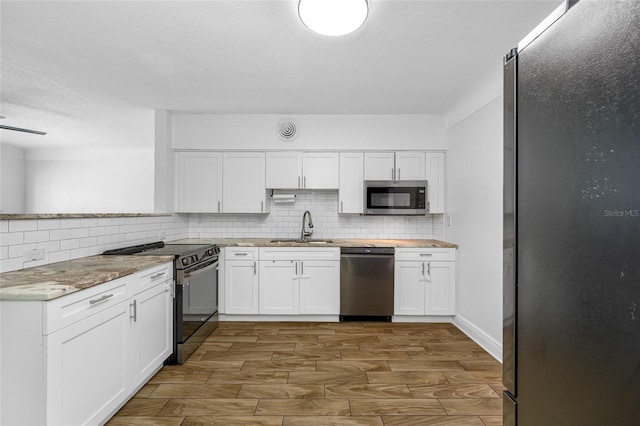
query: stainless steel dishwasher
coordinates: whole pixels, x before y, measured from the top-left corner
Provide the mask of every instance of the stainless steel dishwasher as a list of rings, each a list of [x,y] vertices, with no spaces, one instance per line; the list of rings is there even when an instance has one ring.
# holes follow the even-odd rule
[[[341,251],[340,284],[340,321],[360,320],[373,321],[391,321],[394,308],[394,248],[342,247]]]

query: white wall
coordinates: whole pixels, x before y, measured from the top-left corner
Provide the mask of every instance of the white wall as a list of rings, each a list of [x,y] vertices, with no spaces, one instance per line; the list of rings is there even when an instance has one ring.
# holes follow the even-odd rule
[[[155,110],[155,129],[154,136],[155,140],[154,159],[154,212],[159,213],[166,213],[173,212],[174,208],[174,159],[175,157],[171,141],[171,121],[170,116],[167,110]]]
[[[147,149],[110,149],[79,150],[75,149],[41,150],[27,150],[25,166],[25,213],[150,213],[154,211],[154,157],[153,148]]]
[[[446,228],[447,240],[459,243],[457,270],[458,274],[458,303],[455,324],[468,334],[498,359],[502,358],[502,164],[502,97],[500,96],[459,122],[447,131],[448,144],[447,159],[447,210],[451,218],[451,225]]]
[[[25,169],[24,150],[20,148],[5,144],[0,144],[0,210],[3,214],[14,213],[23,213],[25,205],[24,195],[25,187]]]
[[[210,149],[315,150],[441,150],[446,148],[445,121],[443,116],[423,115],[277,115],[262,114],[250,115],[194,114],[172,113],[172,137],[174,149]],[[276,136],[276,125],[284,118],[292,118],[298,123],[299,135],[294,142],[283,142]]]
[[[338,191],[324,191],[296,190],[283,193],[296,193],[296,203],[271,203],[271,213],[267,215],[197,214],[189,214],[189,235],[193,238],[214,238],[219,237],[240,238],[244,237],[267,238],[300,238],[303,213],[307,210],[311,212],[314,225],[313,238],[425,239],[436,238],[443,239],[443,215],[403,217],[346,215],[338,214]]]

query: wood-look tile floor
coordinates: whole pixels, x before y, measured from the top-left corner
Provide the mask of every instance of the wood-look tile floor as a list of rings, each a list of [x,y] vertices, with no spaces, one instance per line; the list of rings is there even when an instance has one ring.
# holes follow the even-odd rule
[[[477,426],[502,424],[501,365],[454,326],[450,324],[360,323],[273,323],[223,322],[182,366],[164,366],[110,421],[108,425],[220,425],[229,426],[240,425],[283,426],[312,425],[387,426],[434,425]]]

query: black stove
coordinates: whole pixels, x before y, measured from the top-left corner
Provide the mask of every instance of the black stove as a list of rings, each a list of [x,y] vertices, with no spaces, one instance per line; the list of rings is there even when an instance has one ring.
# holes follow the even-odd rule
[[[161,241],[105,251],[102,255],[167,255],[176,257],[175,267],[179,270],[192,265],[207,261],[209,259],[219,255],[220,250],[216,245],[206,244],[168,244]]]

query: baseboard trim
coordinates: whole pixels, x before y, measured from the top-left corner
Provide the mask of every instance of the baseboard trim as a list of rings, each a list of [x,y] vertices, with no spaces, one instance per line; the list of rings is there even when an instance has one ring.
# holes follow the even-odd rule
[[[479,345],[497,360],[502,363],[502,345],[479,328],[469,321],[460,315],[456,315],[453,321],[454,325]]]
[[[446,315],[442,316],[412,316],[396,315],[392,317],[392,322],[403,323],[452,323],[454,317]]]
[[[228,314],[219,314],[219,321],[227,321],[231,322],[236,321],[259,322],[334,322],[339,322],[339,315],[261,315]]]

